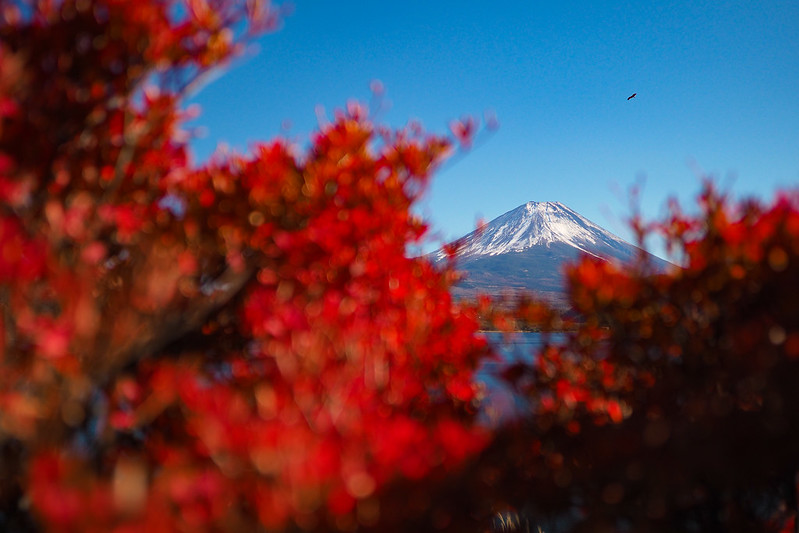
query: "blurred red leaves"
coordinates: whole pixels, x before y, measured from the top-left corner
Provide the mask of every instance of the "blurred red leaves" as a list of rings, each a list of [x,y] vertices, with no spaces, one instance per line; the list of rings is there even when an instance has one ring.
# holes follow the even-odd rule
[[[622,266],[586,256],[566,271],[571,309],[566,315],[533,298],[508,304],[484,296],[473,303],[453,301],[459,242],[446,247],[444,267],[407,255],[428,229],[412,210],[435,169],[454,149],[472,147],[478,124],[471,117],[450,124],[453,140],[424,133],[417,123],[395,131],[372,124],[367,107],[351,102],[317,132],[304,150],[282,139],[256,145],[248,155],[218,153],[203,166],[190,165],[181,96],[237,53],[249,37],[277,27],[282,9],[267,2],[78,0],[3,5],[0,20],[0,257],[0,521],[57,531],[130,531],[403,528],[403,520],[428,508],[431,528],[456,528],[466,519],[460,497],[480,495],[481,513],[530,497],[549,514],[564,510],[590,526],[670,531],[696,525],[715,531],[735,524],[787,526],[793,518],[791,493],[770,491],[793,483],[797,465],[799,321],[795,299],[799,277],[799,198],[784,191],[770,204],[731,201],[708,183],[699,201],[699,214],[685,214],[675,202],[657,228],[683,265],[662,272],[644,263]],[[542,332],[545,346],[528,361],[517,361],[503,376],[530,403],[521,420],[489,432],[476,421],[480,392],[474,382],[476,368],[495,354],[478,331],[483,324],[505,331],[533,328]],[[451,484],[440,502],[429,503],[435,483]],[[398,503],[386,499],[409,485],[414,498]],[[633,220],[641,237],[653,227]]]
[[[686,528],[777,531],[793,522],[797,502],[792,483],[797,470],[797,403],[799,309],[794,296],[799,287],[799,195],[782,191],[769,205],[754,200],[732,201],[707,182],[699,199],[700,213],[686,216],[674,202],[662,223],[650,226],[663,234],[684,266],[658,270],[644,262],[623,266],[585,256],[566,270],[573,319],[562,333],[551,337],[535,355],[533,365],[517,365],[504,376],[531,401],[529,409],[502,444],[512,450],[506,439],[531,439],[537,452],[518,457],[517,471],[527,473],[506,478],[507,491],[528,494],[528,501],[549,502],[540,512],[547,515],[560,507],[564,517],[579,514],[580,527],[589,529],[627,524],[637,531],[672,531]],[[548,331],[552,324],[543,308],[526,303],[510,313],[528,318],[526,326]]]
[[[449,139],[424,133],[418,126],[392,131],[371,124],[367,108],[352,101],[315,135],[306,150],[281,140],[256,145],[248,155],[216,154],[206,165],[190,166],[180,97],[212,69],[224,64],[253,35],[276,27],[282,9],[267,2],[126,2],[95,0],[5,6],[0,33],[0,298],[3,311],[0,405],[0,445],[18,451],[1,457],[3,472],[18,469],[18,476],[3,477],[0,506],[4,517],[31,514],[41,528],[59,531],[205,530],[244,531],[324,524],[339,528],[355,519],[374,524],[380,518],[375,495],[396,478],[416,479],[455,468],[486,445],[486,434],[476,425],[474,371],[490,350],[478,331],[476,309],[453,301],[449,291],[455,275],[407,254],[407,244],[418,243],[428,228],[411,210],[437,165],[452,151]],[[456,139],[463,145],[472,134],[468,126]],[[17,504],[22,495],[30,502],[29,512]]]
[[[450,124],[450,130],[457,141],[465,149],[471,148],[475,134],[476,134],[478,129],[477,122],[473,117],[468,116],[458,120],[453,120]],[[492,127],[495,127],[495,123],[491,122]]]

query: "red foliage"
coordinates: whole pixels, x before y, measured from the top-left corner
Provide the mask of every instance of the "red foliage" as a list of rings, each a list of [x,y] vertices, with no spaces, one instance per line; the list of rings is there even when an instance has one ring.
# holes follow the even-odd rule
[[[227,60],[250,35],[275,27],[277,11],[266,3],[193,0],[186,2],[75,1],[3,5],[0,47],[0,295],[3,310],[0,391],[0,437],[4,451],[3,472],[16,469],[18,477],[4,476],[0,513],[20,515],[19,499],[26,495],[39,526],[58,531],[225,530],[281,529],[291,523],[307,528],[316,523],[348,528],[371,505],[381,487],[398,477],[415,479],[453,467],[482,448],[486,438],[474,421],[472,372],[490,350],[479,336],[475,309],[454,303],[448,291],[455,275],[407,255],[406,246],[421,239],[427,228],[410,210],[436,165],[450,150],[450,141],[412,129],[388,132],[374,128],[361,106],[351,105],[314,136],[305,154],[282,140],[256,146],[250,155],[217,156],[203,167],[190,166],[179,106],[183,91],[210,69]]]
[[[645,264],[622,267],[586,256],[567,271],[571,303],[579,318],[573,329],[538,353],[534,364],[507,375],[532,402],[527,422],[532,432],[517,428],[515,439],[530,439],[536,451],[521,458],[520,476],[505,480],[505,490],[523,493],[539,505],[538,512],[552,513],[556,508],[586,529],[629,527],[637,531],[669,531],[689,529],[737,531],[777,531],[793,520],[796,498],[794,478],[799,469],[797,405],[799,310],[794,296],[799,288],[799,195],[782,192],[770,206],[751,201],[732,203],[708,183],[699,201],[700,215],[686,216],[675,205],[660,228],[676,251],[683,253],[684,266],[660,272]]]
[[[406,252],[427,230],[411,210],[437,164],[453,150],[449,138],[425,135],[417,125],[393,132],[371,123],[365,108],[352,102],[302,150],[281,139],[258,145],[247,155],[216,156],[201,167],[190,164],[180,99],[188,88],[237,53],[248,38],[277,26],[281,9],[258,1],[189,0],[185,1],[60,0],[0,4],[0,515],[0,526],[11,530],[132,531],[392,528],[396,530],[455,529],[513,504],[591,530],[786,530],[794,518],[799,441],[799,306],[799,198],[783,193],[770,205],[730,202],[709,185],[700,199],[700,215],[684,215],[675,204],[660,228],[671,248],[684,256],[684,267],[661,273],[644,263],[624,267],[585,257],[566,273],[575,320],[567,320],[541,302],[526,299],[509,311],[483,296],[473,305],[452,301],[459,242],[445,249],[450,260],[441,270]],[[505,330],[532,325],[551,332],[542,351],[508,369],[504,376],[531,404],[521,421],[490,434],[476,423],[475,368],[493,354],[478,332],[478,317]],[[455,143],[470,148],[478,126],[471,118],[450,124]],[[633,228],[641,238],[649,228],[636,216]]]

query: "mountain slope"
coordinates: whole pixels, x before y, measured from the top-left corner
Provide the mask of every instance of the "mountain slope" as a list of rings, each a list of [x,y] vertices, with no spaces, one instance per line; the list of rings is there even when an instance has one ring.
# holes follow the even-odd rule
[[[466,275],[453,292],[459,296],[470,296],[478,292],[493,293],[522,290],[532,291],[557,303],[562,303],[565,298],[562,276],[563,266],[583,253],[613,261],[629,263],[641,253],[640,249],[595,224],[559,202],[528,202],[496,218],[481,228],[463,237],[463,245],[458,255],[456,267]],[[653,256],[649,256],[657,269],[668,267],[668,263]],[[444,251],[434,253],[434,260],[438,261],[444,259]]]

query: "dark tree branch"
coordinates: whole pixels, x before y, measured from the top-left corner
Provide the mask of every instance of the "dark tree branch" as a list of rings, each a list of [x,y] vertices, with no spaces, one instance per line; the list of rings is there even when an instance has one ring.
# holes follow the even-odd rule
[[[88,371],[92,377],[100,383],[108,383],[123,369],[147,357],[158,353],[168,345],[192,331],[201,328],[208,318],[218,311],[240,293],[253,276],[256,269],[249,265],[244,270],[237,271],[229,267],[213,282],[211,294],[201,296],[180,309],[169,308],[160,313],[143,317],[137,331],[125,338],[126,342],[111,347],[103,354],[99,354]]]

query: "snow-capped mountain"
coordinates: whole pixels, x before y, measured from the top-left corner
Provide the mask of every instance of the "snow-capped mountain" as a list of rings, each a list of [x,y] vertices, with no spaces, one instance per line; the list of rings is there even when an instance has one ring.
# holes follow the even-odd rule
[[[458,255],[463,259],[479,256],[492,256],[512,252],[520,252],[535,246],[548,246],[555,243],[566,244],[591,255],[607,256],[610,250],[615,251],[613,258],[627,260],[633,258],[628,252],[634,252],[636,248],[615,235],[593,223],[559,202],[528,202],[492,220],[481,229],[474,231],[464,238],[465,245]]]
[[[490,293],[518,290],[532,291],[556,301],[563,301],[562,268],[566,262],[574,260],[582,253],[588,254],[612,261],[627,263],[632,261],[641,253],[640,249],[606,230],[559,202],[528,202],[502,215],[462,238],[456,266],[466,276],[456,289],[456,294],[467,295],[480,291]],[[650,255],[653,265],[657,268],[665,268],[669,263]],[[444,258],[444,251],[434,253],[434,260],[438,261]]]

